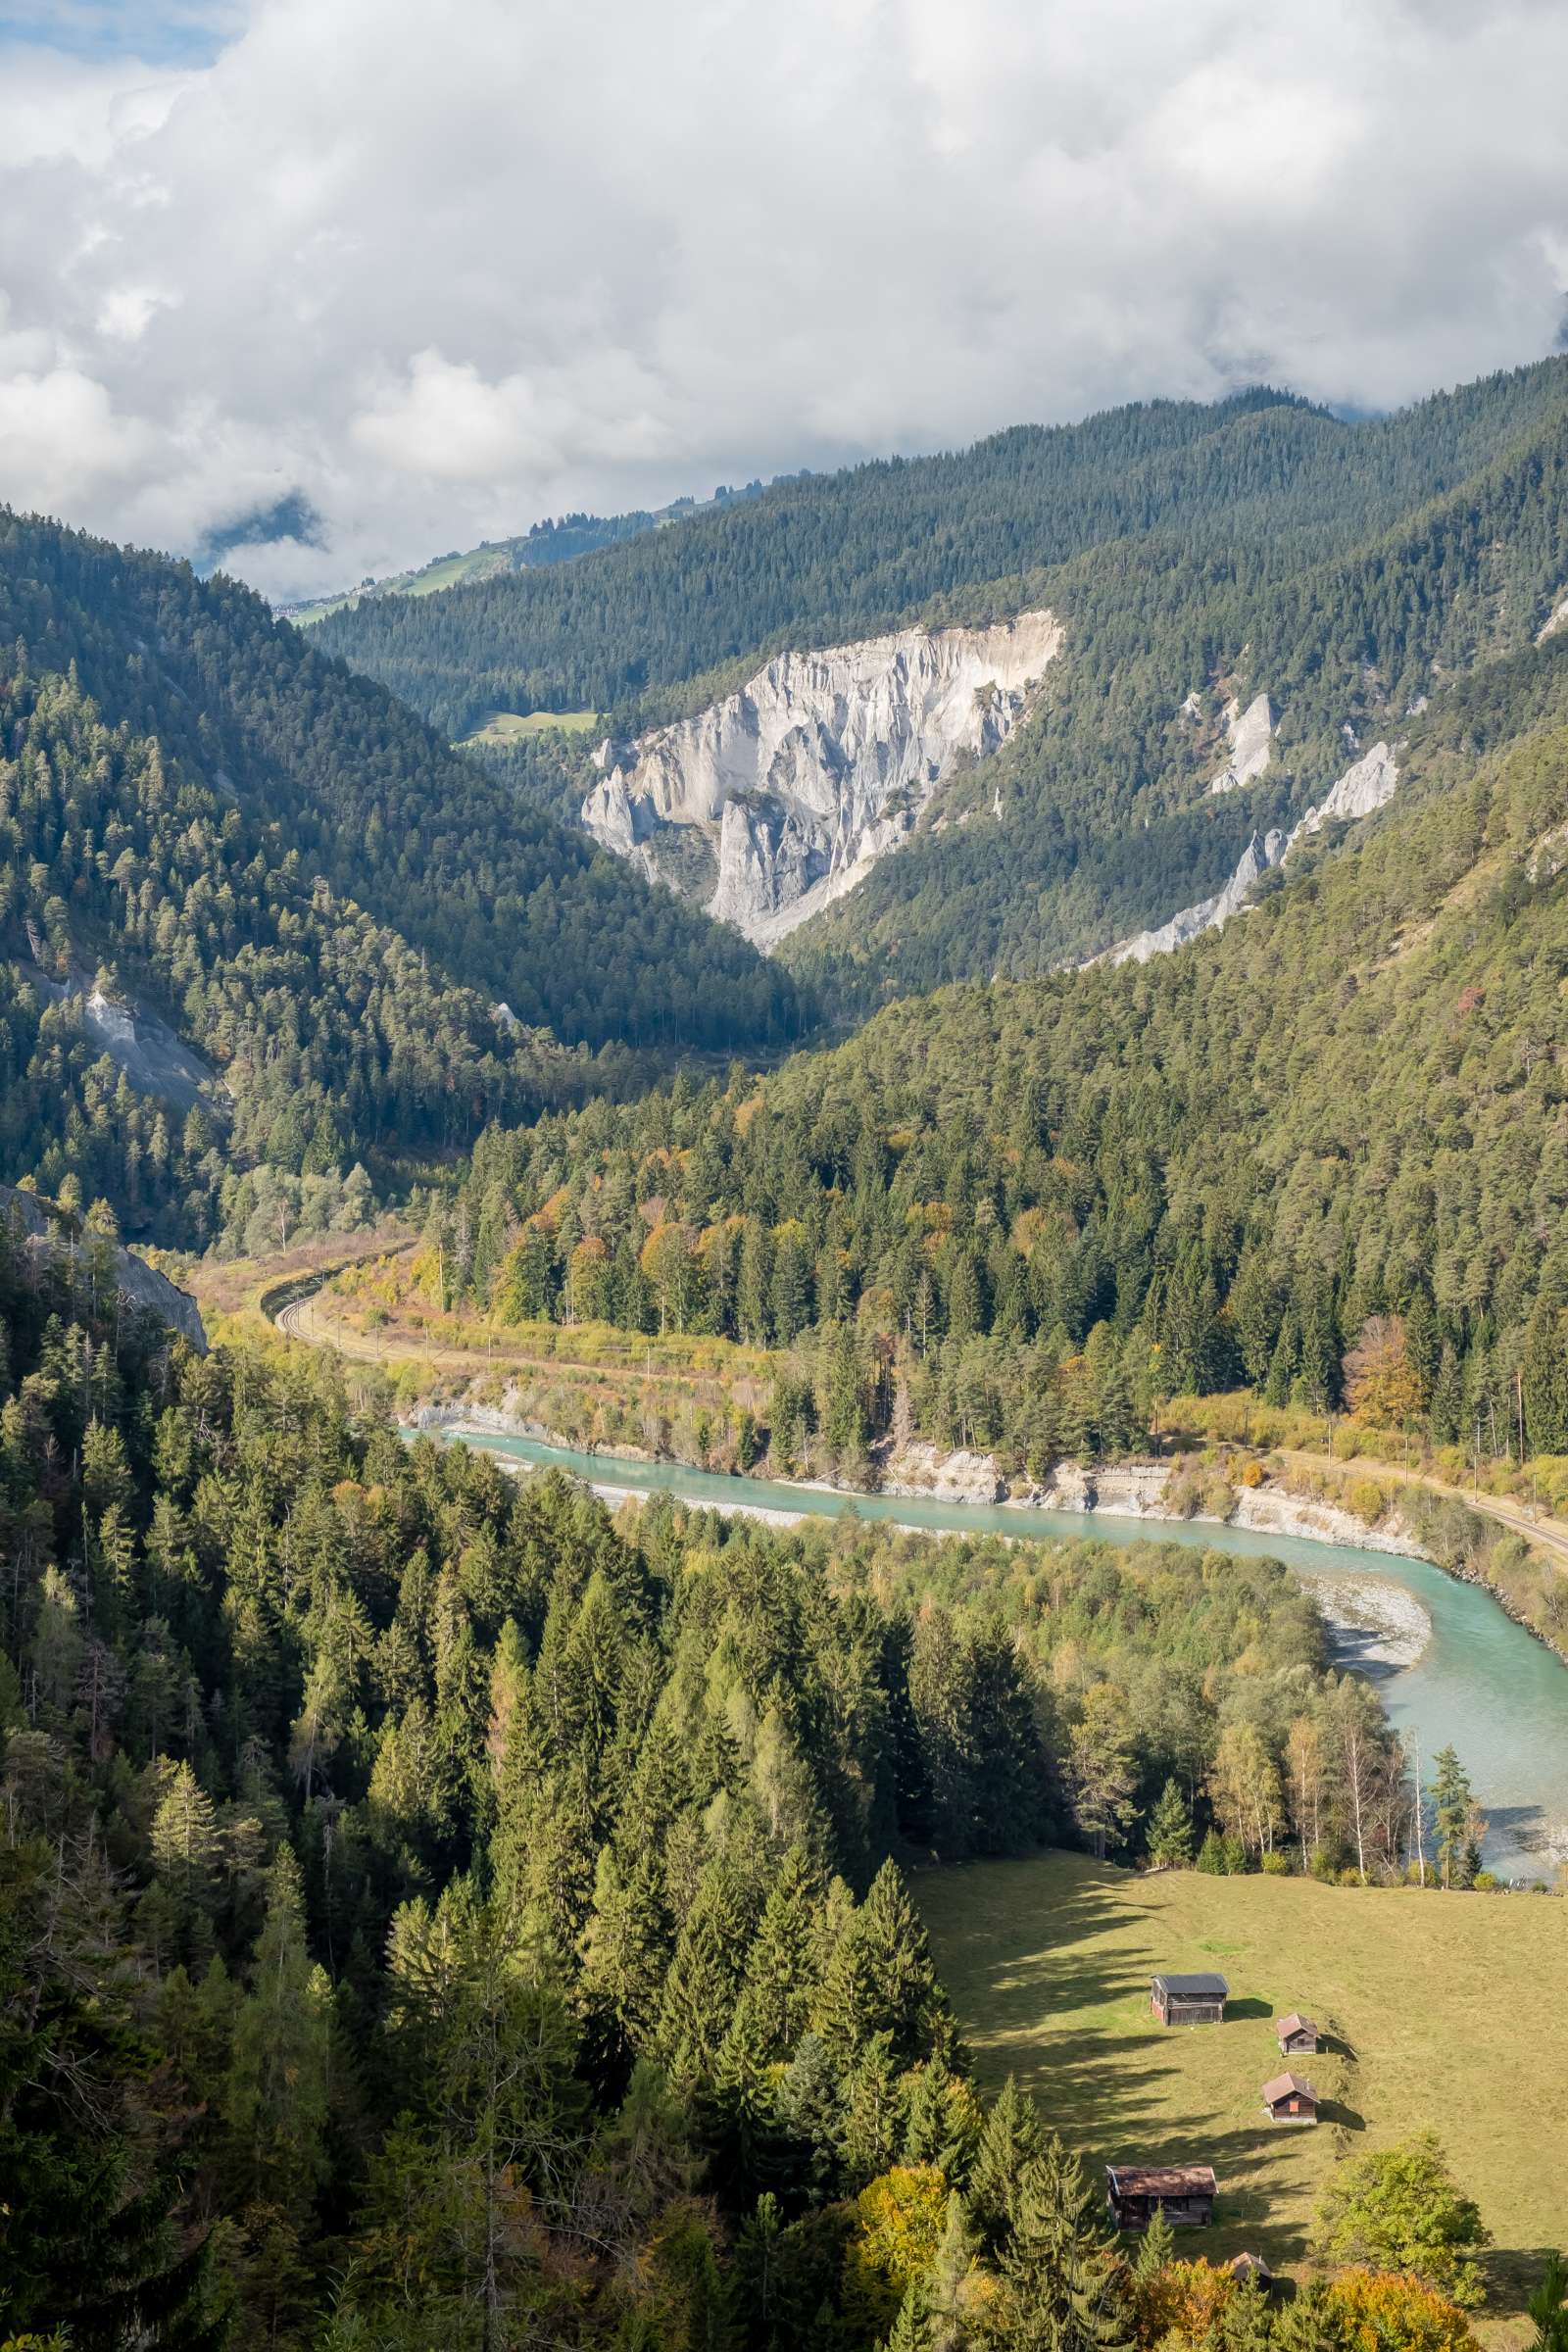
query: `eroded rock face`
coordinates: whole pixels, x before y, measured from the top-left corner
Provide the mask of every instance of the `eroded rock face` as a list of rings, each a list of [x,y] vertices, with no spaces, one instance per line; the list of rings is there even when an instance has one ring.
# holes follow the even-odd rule
[[[1209,784],[1209,792],[1218,796],[1246,786],[1262,774],[1269,764],[1275,721],[1268,695],[1260,693],[1243,711],[1234,698],[1226,707],[1225,717],[1232,751],[1225,765]]]
[[[115,1243],[110,1252],[116,1286],[122,1298],[155,1316],[187,1339],[198,1352],[207,1352],[205,1331],[195,1299],[123,1247]],[[56,1212],[35,1195],[0,1184],[0,1216],[20,1227],[28,1251],[40,1257],[59,1257],[83,1247]]]
[[[1321,804],[1309,809],[1292,833],[1292,841],[1303,834],[1315,834],[1325,823],[1359,819],[1378,810],[1392,798],[1397,783],[1397,766],[1394,752],[1387,742],[1379,742],[1341,775]]]
[[[1117,944],[1094,960],[1142,962],[1170,952],[1207,930],[1220,928],[1246,903],[1260,875],[1282,862],[1298,840],[1315,834],[1330,821],[1356,821],[1379,810],[1395,795],[1398,774],[1395,749],[1380,741],[1339,777],[1321,804],[1309,808],[1288,835],[1274,828],[1261,838],[1254,833],[1229,880],[1216,894],[1177,912],[1164,924]]]
[[[1214,895],[1180,911],[1160,927],[1141,933],[1109,950],[1103,959],[1115,963],[1131,960],[1142,962],[1171,951],[1206,930],[1222,927],[1248,897],[1260,875],[1280,862],[1288,846],[1287,836],[1276,828],[1259,838],[1255,831],[1229,880]]]
[[[1568,626],[1568,594],[1564,594],[1537,635],[1536,644],[1541,645]]]
[[[581,820],[605,847],[658,873],[673,828],[695,829],[709,847],[714,877],[708,910],[768,947],[858,883],[879,858],[899,847],[962,753],[982,757],[999,748],[1028,710],[1032,688],[1060,648],[1062,631],[1054,614],[1044,611],[981,629],[910,630],[824,651],[779,655],[737,692],[691,718],[651,732],[630,745],[603,744],[596,757],[603,777],[584,801]]]

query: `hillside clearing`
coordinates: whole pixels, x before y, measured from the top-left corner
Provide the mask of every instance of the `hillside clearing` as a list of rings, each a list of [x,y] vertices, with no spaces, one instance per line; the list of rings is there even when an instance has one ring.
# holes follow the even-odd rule
[[[1097,2170],[1106,2162],[1212,2161],[1220,2180],[1218,2220],[1190,2249],[1219,2259],[1250,2246],[1278,2268],[1302,2262],[1318,2188],[1336,2160],[1428,2128],[1436,2132],[1494,2235],[1493,2313],[1517,2309],[1548,2248],[1568,2240],[1568,2135],[1558,2090],[1568,2069],[1568,2024],[1562,1997],[1568,1950],[1568,1906],[1551,1899],[1331,1887],[1296,1879],[1209,1877],[1193,1872],[1139,1876],[1067,1853],[922,1873],[916,1892],[981,2081],[993,2087],[1011,2072],[1039,2097],[1046,2116]],[[1298,2006],[1332,2036],[1329,2049],[1294,2064],[1315,2083],[1326,2105],[1316,2131],[1288,2131],[1263,2120],[1258,2089],[1281,2065],[1270,2019]],[[1233,1994],[1225,2026],[1162,2031],[1149,2012],[1149,1978],[1157,1970],[1207,1970],[1225,1975]]]
[[[463,740],[468,745],[509,741],[553,731],[574,734],[587,734],[601,723],[600,713],[592,710],[539,710],[524,714],[502,710],[492,713],[485,723]]]

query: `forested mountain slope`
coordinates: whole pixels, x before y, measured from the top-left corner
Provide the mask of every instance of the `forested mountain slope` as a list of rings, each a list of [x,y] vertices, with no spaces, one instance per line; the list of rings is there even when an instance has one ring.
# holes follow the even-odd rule
[[[318,654],[243,587],[32,520],[8,516],[0,533],[0,628],[40,672],[75,668],[108,725],[130,724],[255,814],[281,824],[304,861],[466,983],[493,992],[525,1023],[546,1023],[566,1041],[727,1047],[776,1042],[797,1019],[792,987],[729,935],[643,886],[574,834],[513,803],[388,695]]]
[[[1011,429],[963,452],[779,482],[747,504],[545,572],[484,582],[432,600],[375,602],[322,623],[321,643],[386,682],[456,737],[493,709],[619,709],[655,687],[672,687],[756,652],[873,635],[951,593],[1063,563],[1092,547],[1173,527],[1188,547],[1277,546],[1283,535],[1292,560],[1349,544],[1463,479],[1562,394],[1566,364],[1551,362],[1426,402],[1396,417],[1350,426],[1279,393],[1249,393],[1215,405],[1158,402],[1107,412],[1074,427]]]
[[[377,687],[310,653],[245,590],[39,523],[7,518],[0,544],[0,977],[4,1175],[107,1196],[137,1230],[197,1242],[253,1204],[231,1185],[254,1166],[275,1171],[281,1239],[305,1182],[461,1149],[488,1116],[514,1116],[656,1070],[658,1050],[767,1046],[799,1025],[795,990],[738,939],[645,884],[539,810],[519,808]],[[146,1076],[152,1059],[178,1070],[172,1084]]]
[[[535,523],[525,533],[438,557],[416,568],[367,581],[343,594],[277,608],[300,627],[311,627],[340,610],[353,609],[368,599],[394,596],[420,597],[444,592],[457,585],[557,564],[621,542],[643,532],[684,521],[691,516],[760,493],[760,482],[741,491],[718,488],[711,501],[683,497],[659,510],[631,510],[610,517],[579,512]]]
[[[1067,638],[1035,716],[895,859],[788,945],[784,957],[837,1002],[857,1008],[954,977],[1029,976],[1090,953],[1219,887],[1253,832],[1300,816],[1374,739],[1397,740],[1424,705],[1472,668],[1530,647],[1568,584],[1568,369],[1553,379],[1562,398],[1455,489],[1426,503],[1395,527],[1313,564],[1281,563],[1278,547],[1196,558],[1169,536],[1120,544],[1044,576],[1036,594],[1063,617]],[[1246,707],[1265,696],[1275,727],[1267,764],[1250,789],[1215,791],[1227,747],[1211,716],[1224,697]]]
[[[1398,1871],[1411,1802],[1404,1756],[1368,1686],[1326,1672],[1321,1621],[1280,1564],[1152,1546],[929,1544],[892,1530],[783,1531],[653,1508],[621,1520],[558,1478],[518,1488],[483,1455],[404,1443],[393,1421],[300,1354],[191,1353],[151,1321],[119,1313],[87,1249],[32,1274],[0,1216],[0,1510],[8,1567],[0,1586],[0,2326],[8,2338],[201,2352],[480,2351],[536,2344],[612,2352],[876,2352],[948,2221],[993,2352],[1036,2338],[1047,2290],[1024,2251],[1064,2241],[1125,2310],[1123,2268],[1106,2260],[1098,2196],[1025,2098],[981,2105],[896,1851],[958,1858],[1024,1847],[1045,1831],[1132,1851],[1146,1818],[1167,1860],[1213,1820],[1251,1841],[1256,1788],[1283,1829],[1280,1763],[1290,1742],[1295,1825],[1325,1871],[1359,1850],[1380,1875]],[[1359,1848],[1341,1794],[1353,1759]],[[1054,2194],[1050,2238],[1029,2214]]]
[[[467,1206],[475,1286],[525,1312],[578,1310],[786,1344],[820,1326],[830,1368],[816,1402],[839,1415],[838,1448],[853,1455],[891,1419],[906,1383],[917,1421],[946,1444],[998,1444],[1042,1469],[1063,1452],[1134,1445],[1158,1396],[1251,1381],[1319,1405],[1335,1402],[1363,1328],[1380,1316],[1390,1400],[1444,1441],[1523,1412],[1532,1451],[1568,1448],[1568,666],[1562,635],[1459,682],[1410,725],[1399,797],[1356,830],[1307,841],[1227,930],[1153,962],[947,991],[893,1006],[837,1052],[796,1057],[759,1088],[689,1089],[480,1141]]]
[[[1049,610],[1064,637],[1033,714],[996,755],[946,778],[909,831],[852,893],[791,936],[779,956],[848,1020],[883,1001],[958,977],[1028,976],[1097,950],[1218,889],[1252,837],[1320,800],[1362,743],[1396,733],[1407,710],[1470,663],[1527,646],[1565,588],[1568,363],[1558,359],[1354,425],[1265,392],[1207,408],[1168,403],[1114,412],[1073,428],[1006,433],[964,454],[777,486],[745,508],[522,581],[506,581],[330,623],[329,641],[459,733],[491,709],[615,709],[617,734],[721,702],[774,648],[852,643],[912,617],[952,624]],[[597,782],[583,748],[486,750],[493,771],[521,796],[562,810]],[[1274,731],[1267,764],[1244,792],[1210,792],[1226,757],[1225,708],[1266,697]],[[690,860],[694,896],[711,890],[714,850]]]

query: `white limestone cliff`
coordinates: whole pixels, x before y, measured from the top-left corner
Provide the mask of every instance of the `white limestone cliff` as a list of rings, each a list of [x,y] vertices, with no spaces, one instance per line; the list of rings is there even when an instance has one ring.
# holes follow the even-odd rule
[[[1221,771],[1212,779],[1207,790],[1214,795],[1224,794],[1248,785],[1263,773],[1269,764],[1275,720],[1267,694],[1258,694],[1244,711],[1235,698],[1226,705],[1225,715],[1231,748],[1230,756]]]
[[[1397,783],[1397,767],[1395,754],[1387,742],[1378,742],[1342,774],[1322,803],[1308,810],[1292,832],[1291,843],[1303,835],[1313,835],[1331,821],[1356,820],[1376,811],[1392,798]]]
[[[1142,963],[1158,955],[1169,953],[1205,930],[1220,928],[1243,904],[1261,875],[1280,862],[1288,845],[1286,835],[1273,828],[1263,838],[1253,833],[1230,879],[1213,895],[1182,910],[1157,929],[1145,931],[1107,951],[1102,960],[1117,963],[1132,960]]]
[[[1254,832],[1229,880],[1209,897],[1179,911],[1164,924],[1119,943],[1091,961],[1145,961],[1171,951],[1207,930],[1220,928],[1245,904],[1260,875],[1283,862],[1298,840],[1315,835],[1327,822],[1359,820],[1385,806],[1396,788],[1398,772],[1395,749],[1380,741],[1341,775],[1321,804],[1309,808],[1288,834],[1272,828],[1262,839]]]
[[[1536,642],[1539,646],[1568,626],[1568,594],[1564,594],[1537,635]]]
[[[999,748],[1026,713],[1034,688],[1063,640],[1055,615],[1042,611],[983,628],[908,629],[848,646],[777,656],[735,693],[692,717],[652,731],[629,745],[603,744],[595,757],[602,776],[582,805],[582,822],[602,845],[657,873],[682,827],[705,843],[716,873],[708,910],[766,948],[858,883],[878,859],[900,847],[961,754],[983,757]]]

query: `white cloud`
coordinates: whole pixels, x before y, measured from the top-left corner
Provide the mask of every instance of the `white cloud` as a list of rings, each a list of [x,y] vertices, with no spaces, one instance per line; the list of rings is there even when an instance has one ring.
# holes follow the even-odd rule
[[[1568,18],[1553,0],[1408,0],[1271,12],[1221,0],[451,0],[436,23],[423,0],[256,0],[235,39],[205,67],[0,52],[0,493],[139,540],[190,548],[213,526],[299,492],[324,518],[324,548],[248,547],[231,559],[264,588],[286,593],[381,569],[574,506],[612,509],[782,468],[954,442],[1022,417],[1052,419],[1156,391],[1210,394],[1259,374],[1330,400],[1381,406],[1547,350],[1562,322],[1568,217],[1559,94],[1568,84]]]

